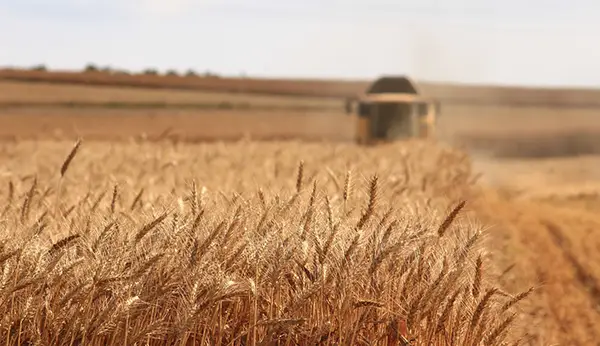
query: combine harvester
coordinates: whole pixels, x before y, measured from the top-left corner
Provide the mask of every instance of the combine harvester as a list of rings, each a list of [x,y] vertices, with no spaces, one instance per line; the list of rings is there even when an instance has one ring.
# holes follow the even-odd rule
[[[412,81],[405,77],[384,76],[373,82],[366,92],[346,101],[346,114],[357,114],[357,131],[355,137],[356,142],[367,145],[382,143],[413,138],[422,138],[429,139],[435,137],[435,129],[437,118],[440,114],[440,102],[436,99],[423,96]]]

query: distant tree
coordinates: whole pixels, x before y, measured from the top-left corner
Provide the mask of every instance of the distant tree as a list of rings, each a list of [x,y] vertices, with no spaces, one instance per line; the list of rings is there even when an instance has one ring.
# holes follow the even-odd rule
[[[155,69],[150,68],[145,70],[144,69],[143,74],[148,75],[157,75],[159,74],[157,70]]]
[[[118,69],[114,69],[113,71],[112,69],[112,74],[119,75],[130,75],[130,72],[126,71],[127,70]]]
[[[199,75],[194,71],[195,70],[190,69],[188,70],[187,71],[185,75],[188,77],[195,77]]]
[[[33,66],[31,69],[34,71],[47,71],[47,67],[45,65],[41,64],[39,65]]]
[[[87,64],[84,70],[86,72],[98,72],[99,69],[98,68],[96,65],[90,63],[88,64]]]
[[[205,77],[210,78],[219,78],[219,76],[217,74],[213,73],[210,71],[206,71],[204,75]]]
[[[168,70],[166,73],[167,76],[178,76],[178,75],[177,71],[170,69],[172,70]]]

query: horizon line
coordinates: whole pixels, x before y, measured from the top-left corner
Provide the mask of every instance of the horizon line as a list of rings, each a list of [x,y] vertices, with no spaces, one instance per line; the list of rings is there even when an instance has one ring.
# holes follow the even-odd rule
[[[186,79],[186,72],[193,71],[198,78],[216,78],[233,80],[238,79],[273,81],[325,82],[360,83],[370,83],[381,77],[394,76],[406,77],[421,85],[434,87],[439,86],[492,88],[559,91],[557,90],[582,91],[600,91],[600,85],[596,86],[569,84],[560,85],[548,84],[513,83],[491,82],[474,82],[451,80],[437,80],[412,77],[411,73],[384,73],[370,77],[363,77],[321,76],[273,75],[249,74],[242,73],[236,74],[222,74],[209,69],[200,70],[192,68],[182,68],[184,69],[147,67],[137,70],[133,70],[92,63],[88,63],[82,68],[50,68],[46,64],[40,63],[27,66],[21,65],[0,65],[0,71],[16,71],[46,73],[65,73],[72,74],[95,73],[105,73],[115,75],[122,73],[132,76],[180,77]],[[86,71],[87,66],[93,66],[98,69],[94,71]],[[154,70],[156,74],[145,74],[149,70]],[[175,71],[176,75],[167,75],[171,71]],[[44,70],[38,70],[39,67],[44,67]]]

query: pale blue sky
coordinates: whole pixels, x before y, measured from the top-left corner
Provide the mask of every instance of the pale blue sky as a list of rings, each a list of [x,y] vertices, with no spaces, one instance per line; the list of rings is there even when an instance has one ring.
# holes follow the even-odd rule
[[[43,63],[54,69],[80,69],[89,62],[137,71],[146,68],[209,71],[227,75],[238,75],[243,72],[250,76],[373,78],[382,74],[408,74],[417,79],[474,83],[587,86],[600,87],[600,2],[589,0],[506,0],[502,1],[482,0],[305,0],[292,3],[280,0],[48,0],[0,0],[0,66],[28,66]]]

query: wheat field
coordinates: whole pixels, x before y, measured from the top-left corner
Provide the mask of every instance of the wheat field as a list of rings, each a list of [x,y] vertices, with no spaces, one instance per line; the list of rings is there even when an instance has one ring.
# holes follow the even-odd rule
[[[370,148],[348,144],[285,142],[178,143],[155,141],[106,142],[32,141],[0,142],[0,158],[5,163],[0,171],[0,232],[1,300],[0,335],[5,345],[342,345],[518,345],[523,339],[525,318],[518,308],[532,291],[508,292],[498,283],[501,272],[489,259],[485,227],[468,211],[477,177],[472,173],[468,155],[436,144],[415,141]]]

